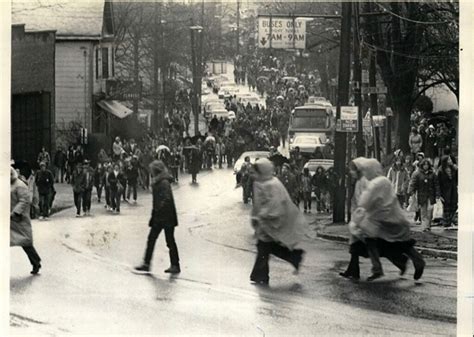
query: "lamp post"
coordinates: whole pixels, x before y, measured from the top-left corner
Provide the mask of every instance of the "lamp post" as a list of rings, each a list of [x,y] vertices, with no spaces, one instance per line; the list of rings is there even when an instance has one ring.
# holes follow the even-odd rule
[[[200,33],[204,30],[202,26],[190,25],[191,43],[192,72],[193,76],[193,86],[192,105],[194,117],[194,125],[195,137],[199,131],[199,121],[200,103],[200,99],[199,95],[200,91],[202,71],[201,66],[202,60],[196,60],[195,32]],[[203,53],[199,53],[200,57]]]

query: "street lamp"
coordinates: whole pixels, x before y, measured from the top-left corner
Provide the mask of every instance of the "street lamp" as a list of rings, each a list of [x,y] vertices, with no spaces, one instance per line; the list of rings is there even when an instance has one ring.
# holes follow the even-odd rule
[[[200,59],[196,60],[196,55],[195,48],[196,50],[194,32],[201,33],[204,27],[195,25],[190,26],[191,42],[192,71],[193,75],[193,87],[192,104],[194,116],[194,126],[195,136],[198,134],[199,130],[200,95],[201,90],[202,62],[201,58],[202,56],[202,43],[200,44],[200,49],[199,58]],[[202,38],[200,41],[202,42]]]

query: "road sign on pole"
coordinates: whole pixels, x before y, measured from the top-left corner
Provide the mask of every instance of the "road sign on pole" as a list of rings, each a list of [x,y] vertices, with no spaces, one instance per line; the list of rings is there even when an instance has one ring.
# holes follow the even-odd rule
[[[359,110],[357,106],[341,106],[341,113],[339,121],[338,119],[337,127],[339,132],[358,132],[359,128],[358,121],[358,110]]]
[[[258,48],[265,48],[290,49],[305,49],[306,45],[306,21],[303,19],[289,17],[287,18],[279,18],[259,17],[258,22]]]

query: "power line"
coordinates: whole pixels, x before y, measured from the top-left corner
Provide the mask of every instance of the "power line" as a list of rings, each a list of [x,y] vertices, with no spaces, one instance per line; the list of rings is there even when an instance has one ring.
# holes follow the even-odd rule
[[[426,59],[445,59],[449,58],[454,59],[457,57],[441,56],[432,56],[426,55],[428,56],[415,55],[411,55],[387,49],[367,43],[363,39],[361,43],[365,45],[369,50],[374,51],[380,51],[397,55],[398,56],[404,57],[412,59],[417,59],[421,60]]]
[[[453,21],[454,20],[440,21],[429,21],[431,22],[425,21],[421,21],[413,19],[408,18],[400,15],[388,9],[384,6],[377,2],[375,2],[375,4],[388,13],[403,20],[414,23],[419,24],[431,25],[444,24],[452,23]]]

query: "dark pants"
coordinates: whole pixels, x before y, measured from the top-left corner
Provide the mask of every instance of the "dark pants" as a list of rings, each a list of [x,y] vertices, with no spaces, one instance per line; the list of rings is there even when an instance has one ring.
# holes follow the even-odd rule
[[[74,192],[74,203],[76,207],[77,214],[80,214],[81,212],[81,203],[83,198],[82,197],[82,193],[80,192]]]
[[[380,239],[370,241],[368,245],[361,241],[358,241],[350,245],[351,260],[344,274],[360,278],[359,257],[361,256],[367,258],[376,251],[375,256],[381,257],[385,257],[401,270],[405,268],[407,260],[407,257],[402,254],[408,255],[409,257],[413,256],[417,261],[418,266],[418,256],[412,251],[414,240],[405,242],[395,243],[390,243]],[[376,269],[382,270],[380,264],[379,266],[376,261]],[[374,272],[374,268],[372,268],[372,272]],[[378,263],[380,263],[379,259]]]
[[[39,201],[40,215],[44,217],[48,217],[49,213],[50,203],[50,195],[48,194],[39,194]]]
[[[171,167],[171,172],[173,177],[175,181],[178,181],[179,180],[178,175],[179,168],[178,166],[175,166]]]
[[[303,192],[303,196],[304,210],[305,210],[309,209],[311,212],[311,201],[312,203],[311,196],[311,192]]]
[[[121,211],[120,210],[120,205],[122,193],[122,191],[116,188],[116,189],[111,188],[110,191],[110,196],[111,206],[113,210]]]
[[[55,181],[58,182],[60,181],[62,183],[64,182],[65,172],[65,168],[64,166],[62,167],[55,167]]]
[[[97,185],[96,188],[97,196],[99,203],[100,201],[102,196],[102,192],[103,186],[101,185]]]
[[[110,207],[111,205],[111,199],[110,195],[111,195],[110,191],[110,187],[106,186],[105,189],[105,193],[106,205]]]
[[[83,211],[86,212],[90,211],[91,205],[92,190],[85,190],[82,194],[82,201]]]
[[[193,173],[195,172],[191,173],[192,177],[192,182],[196,182],[197,177],[197,173]]]
[[[169,250],[169,254],[171,265],[175,266],[179,266],[179,260],[178,249],[175,241],[174,234],[174,227],[152,226],[149,233],[148,237],[146,250],[144,259],[144,263],[149,266],[153,255],[155,244],[158,237],[162,230],[164,229],[166,243]]]
[[[133,189],[133,198],[136,202],[137,198],[137,182],[134,182],[130,183],[129,181],[128,186],[127,199],[129,200]]]
[[[39,265],[41,261],[40,257],[37,252],[33,246],[22,246],[23,249],[27,255],[30,262],[33,266],[35,266]]]
[[[256,259],[255,264],[251,273],[250,278],[253,281],[260,282],[258,281],[269,282],[269,258],[270,254],[271,254],[290,263],[295,266],[298,260],[301,255],[302,250],[291,250],[275,242],[264,242],[259,240],[257,244],[257,249],[258,251]]]

